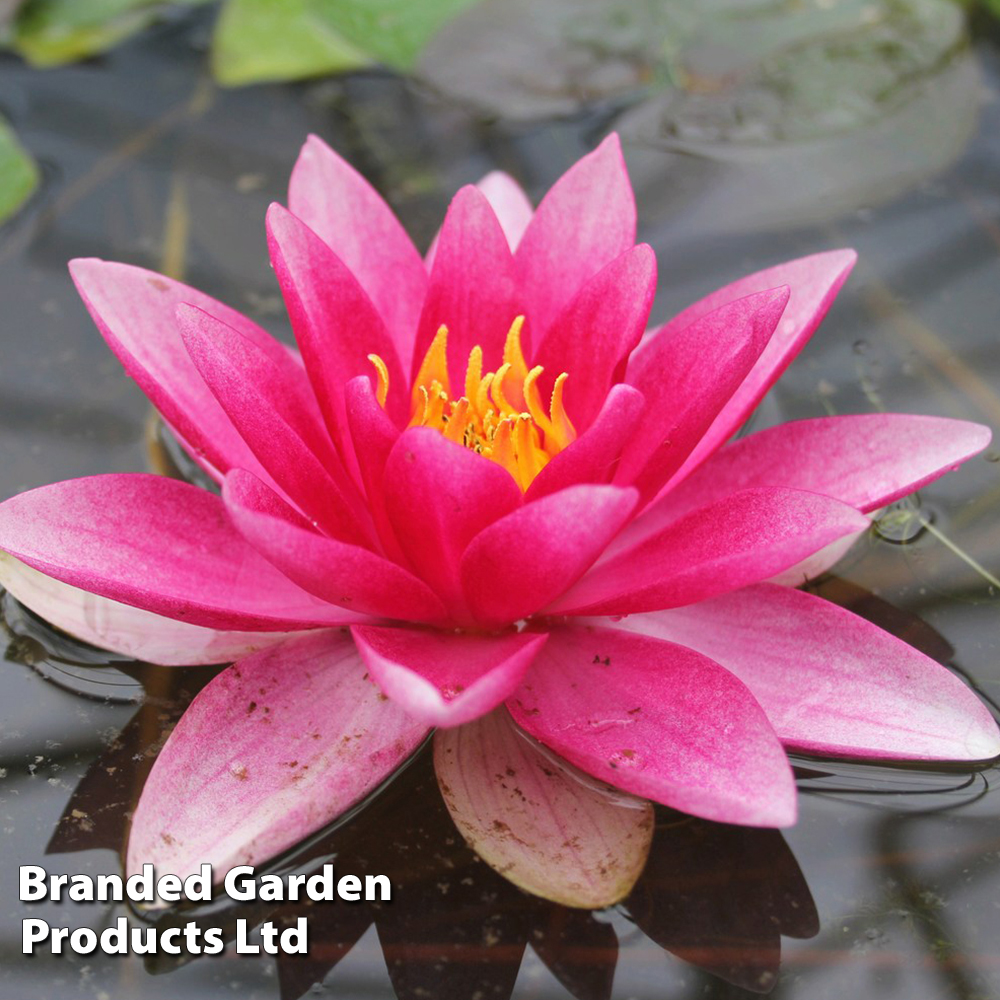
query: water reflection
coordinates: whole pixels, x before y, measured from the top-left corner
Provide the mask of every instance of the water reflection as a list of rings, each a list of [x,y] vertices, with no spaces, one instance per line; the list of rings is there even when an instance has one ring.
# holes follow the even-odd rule
[[[458,833],[438,792],[431,754],[427,748],[353,819],[316,836],[267,867],[267,872],[312,874],[332,859],[339,874],[387,874],[395,887],[392,903],[233,903],[223,894],[207,905],[176,909],[154,919],[159,930],[195,919],[202,927],[222,926],[227,942],[235,938],[237,920],[291,927],[301,915],[309,919],[310,950],[307,956],[281,955],[276,960],[281,1000],[296,1000],[328,975],[374,925],[392,986],[399,1000],[440,997],[510,997],[528,945],[559,982],[580,999],[610,997],[618,958],[619,928],[634,924],[654,943],[721,979],[754,992],[769,992],[777,980],[781,935],[807,939],[818,932],[818,915],[802,872],[780,832],[716,824],[660,809],[649,863],[632,892],[615,913],[574,910],[524,894],[478,858]],[[27,661],[35,670],[57,661],[97,675],[110,668],[145,689],[143,704],[77,782],[47,844],[48,855],[103,849],[123,854],[131,811],[160,748],[192,697],[216,673],[214,668],[162,668],[120,660],[104,668],[82,662],[98,656],[29,618],[7,597],[8,628],[35,644]],[[200,958],[158,955],[144,959],[148,973],[171,973]],[[79,694],[90,697],[90,679],[83,676]]]

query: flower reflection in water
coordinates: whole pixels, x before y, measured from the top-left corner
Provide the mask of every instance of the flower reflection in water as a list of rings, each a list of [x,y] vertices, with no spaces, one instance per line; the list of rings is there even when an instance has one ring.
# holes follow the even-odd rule
[[[718,824],[659,808],[648,864],[628,898],[614,910],[588,911],[561,906],[521,892],[477,857],[459,834],[436,788],[431,749],[427,747],[355,816],[311,838],[266,869],[280,874],[313,872],[332,860],[339,874],[388,874],[395,894],[390,904],[234,903],[222,894],[213,903],[154,915],[158,929],[195,919],[202,927],[221,926],[231,941],[239,918],[253,926],[267,919],[283,929],[305,915],[309,922],[309,955],[276,958],[281,999],[295,1000],[324,979],[374,925],[394,991],[401,1000],[430,996],[510,997],[528,946],[571,994],[584,1000],[610,996],[622,936],[626,945],[633,937],[632,924],[655,944],[736,987],[765,994],[777,983],[781,937],[810,938],[819,932],[818,915],[804,876],[790,848],[779,831]],[[140,689],[146,691],[139,709],[77,784],[48,844],[48,854],[100,849],[123,851],[129,817],[160,747],[191,699],[218,668],[159,668],[98,653],[54,632],[5,595],[4,610],[12,654],[79,695],[135,700]],[[946,660],[952,651],[933,628],[847,583],[829,577],[821,586],[824,596],[865,614],[935,658]],[[798,767],[804,790],[841,792],[843,764],[831,770]],[[146,957],[148,972],[168,973],[196,958]],[[866,767],[866,791],[878,792]]]

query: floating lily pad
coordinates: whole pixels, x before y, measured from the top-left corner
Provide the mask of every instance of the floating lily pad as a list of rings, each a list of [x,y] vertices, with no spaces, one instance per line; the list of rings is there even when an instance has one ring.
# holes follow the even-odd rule
[[[442,24],[478,0],[272,0],[228,0],[219,19],[214,40],[213,69],[219,82],[230,86],[268,80],[295,79],[350,70],[372,63],[381,63],[399,69],[408,69]]]
[[[488,0],[451,21],[431,42],[418,65],[422,76],[450,95],[506,119],[537,120],[601,109],[629,147],[629,164],[649,223],[660,209],[676,220],[682,213],[699,232],[821,221],[891,196],[946,167],[963,150],[977,119],[980,85],[967,43],[964,10],[951,0],[704,0],[554,0],[539,6],[528,0]]]
[[[188,6],[205,3],[212,0],[87,0],[28,0],[21,7],[14,22],[11,41],[12,47],[33,65],[41,67],[55,66],[83,59],[106,51],[150,24],[171,6]]]
[[[0,224],[15,213],[31,195],[39,182],[39,173],[35,162],[21,145],[13,131],[4,121],[0,118]]]

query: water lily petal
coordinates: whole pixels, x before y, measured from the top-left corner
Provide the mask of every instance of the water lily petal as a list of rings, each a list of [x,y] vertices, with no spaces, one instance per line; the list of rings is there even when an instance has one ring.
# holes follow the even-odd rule
[[[454,821],[471,847],[495,869],[524,890],[566,906],[594,909],[615,904],[630,892],[645,864],[653,834],[653,810],[650,803],[624,794],[575,770],[517,730],[504,708],[457,729],[437,731],[434,740],[434,761],[441,793]]]
[[[524,231],[534,214],[534,208],[529,198],[517,182],[509,175],[502,171],[493,171],[483,177],[475,186],[482,193],[493,210],[508,242],[511,251],[516,250]],[[428,271],[432,270],[440,235],[440,231],[433,239],[425,257],[425,266]]]
[[[529,502],[578,483],[605,483],[610,479],[625,446],[637,429],[646,408],[644,398],[640,392],[627,384],[620,383],[612,386],[599,413],[585,432],[551,460],[534,479],[525,494],[525,500]]]
[[[414,569],[456,613],[464,609],[465,601],[459,571],[461,557],[472,539],[488,525],[521,506],[522,496],[513,478],[505,468],[446,438],[433,428],[415,427],[404,432],[395,445],[385,465],[384,490],[386,508],[400,546]]]
[[[704,818],[752,826],[780,827],[793,824],[796,814],[795,788],[789,763],[761,707],[740,680],[702,654],[679,645],[617,629],[590,627],[554,628],[518,692],[506,703],[516,722],[575,766],[624,790]]]
[[[270,254],[307,371],[330,432],[348,464],[353,458],[346,424],[344,386],[353,376],[375,374],[367,355],[376,354],[386,363],[391,387],[385,409],[400,424],[408,413],[402,369],[385,325],[355,275],[303,222],[275,203],[268,210],[267,225]]]
[[[651,533],[691,509],[745,488],[779,486],[807,490],[833,497],[868,514],[928,484],[988,446],[992,434],[988,427],[965,421],[928,416],[876,413],[817,418],[786,423],[737,440],[718,451],[681,483],[661,496],[629,530]]]
[[[842,536],[784,570],[768,578],[768,582],[778,583],[787,586],[798,587],[828,572],[847,555],[856,542],[869,533],[867,528]]]
[[[60,630],[86,643],[145,662],[179,666],[225,663],[288,638],[289,632],[254,632],[217,630],[171,619],[88,592],[45,575],[0,550],[0,585],[22,604]]]
[[[545,641],[545,634],[512,633],[492,636],[370,626],[359,626],[353,633],[362,657],[376,682],[385,694],[409,714],[430,726],[451,727],[476,719],[500,704],[516,689],[533,659]]]
[[[770,340],[788,302],[789,288],[777,287],[736,299],[680,328],[663,327],[645,350],[631,358],[626,379],[646,396],[648,411],[641,431],[623,457],[615,480],[638,486],[646,497],[654,496],[660,485],[680,467],[751,370]]]
[[[364,526],[365,513],[353,482],[347,475],[324,429],[295,395],[298,390],[309,386],[291,384],[264,353],[237,331],[199,309],[181,305],[177,315],[187,349],[205,381],[251,449],[286,495],[304,512],[330,534],[340,539],[367,544],[371,542],[371,531]]]
[[[427,277],[423,262],[406,232],[389,207],[371,185],[349,164],[314,134],[305,143],[291,176],[288,195],[289,209],[326,243],[356,278],[385,323],[404,371],[408,371],[415,332],[415,323],[426,291]]]
[[[186,876],[208,861],[219,878],[234,865],[262,863],[333,820],[378,786],[414,751],[428,729],[386,700],[369,680],[351,637],[340,631],[324,630],[251,655],[221,673],[199,693],[167,740],[144,787],[133,818],[125,865],[129,875],[149,861],[160,871]]]
[[[959,678],[921,652],[853,613],[808,593],[764,583],[688,607],[625,619],[621,627],[688,645],[714,659],[740,678],[757,698],[782,741],[791,748],[814,754],[865,758],[979,761],[1000,756],[1000,730],[987,708]]]
[[[636,207],[618,136],[613,133],[593,151],[576,162],[553,186],[542,201],[525,231],[516,252],[519,280],[531,327],[537,342],[586,281],[635,243]]]
[[[483,177],[476,185],[491,205],[503,230],[512,251],[516,250],[524,233],[534,214],[534,208],[529,198],[515,179],[504,171],[492,171]]]
[[[858,256],[853,250],[844,249],[815,254],[772,267],[735,281],[687,308],[668,323],[664,329],[679,330],[731,300],[765,289],[785,284],[792,290],[791,298],[773,337],[747,377],[718,415],[677,475],[679,481],[735,433],[815,331],[853,268]]]
[[[554,320],[538,343],[532,363],[546,368],[539,382],[544,396],[550,393],[555,379],[562,371],[569,374],[564,390],[567,411],[579,432],[588,428],[599,411],[613,382],[619,379],[623,362],[639,341],[645,328],[656,287],[656,257],[649,245],[639,244],[617,257],[586,282]]]
[[[442,324],[448,328],[447,360],[453,386],[462,385],[471,350],[478,345],[483,350],[487,371],[499,367],[507,332],[522,307],[517,299],[513,258],[503,231],[489,203],[483,194],[471,185],[459,190],[450,205],[439,235],[427,292],[420,318],[411,368],[414,379],[427,351]]]
[[[366,376],[359,376],[349,381],[345,389],[345,403],[349,431],[372,518],[385,551],[396,562],[406,562],[387,515],[383,486],[383,475],[386,461],[401,432],[379,404],[370,379]]]
[[[545,606],[575,582],[591,565],[630,516],[637,502],[636,491],[603,485],[577,485],[529,503],[484,529],[470,544],[462,560],[461,574],[469,606],[479,623],[501,625],[521,619]]]
[[[796,563],[836,539],[867,526],[867,519],[853,508],[827,497],[798,490],[764,488],[742,491],[695,510],[636,545],[617,541],[607,555],[581,581],[548,608],[554,613],[627,614],[689,604],[766,579]]]
[[[123,366],[206,470],[219,476],[237,465],[269,478],[199,374],[184,345],[175,316],[177,305],[188,302],[222,321],[244,335],[276,365],[290,381],[305,384],[304,374],[287,349],[246,317],[193,288],[142,268],[90,258],[70,261],[71,276],[96,325]]]
[[[224,481],[223,499],[235,526],[257,551],[300,587],[325,601],[357,613],[415,621],[439,621],[445,617],[441,603],[425,584],[400,566],[367,549],[322,535],[271,510],[263,509],[260,497],[268,489],[260,480],[241,470],[233,470]],[[273,495],[271,503],[280,504],[280,499]]]
[[[0,547],[42,573],[86,591],[171,618],[210,628],[256,631],[284,630],[344,622],[351,617],[306,593],[271,566],[236,532],[219,497],[187,483],[155,475],[109,474],[56,483],[15,496],[0,505]]]

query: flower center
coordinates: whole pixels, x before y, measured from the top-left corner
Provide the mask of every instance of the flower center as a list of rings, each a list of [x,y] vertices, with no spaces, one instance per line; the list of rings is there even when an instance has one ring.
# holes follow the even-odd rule
[[[495,372],[482,373],[483,351],[478,345],[469,354],[462,395],[453,398],[447,366],[447,326],[441,325],[421,364],[413,387],[410,426],[433,427],[450,440],[471,449],[508,469],[523,492],[551,459],[576,439],[576,432],[564,408],[563,393],[568,373],[560,374],[554,384],[547,412],[543,406],[538,381],[544,370],[541,365],[528,370],[519,341],[525,317],[516,317],[507,335],[501,364]],[[378,374],[377,398],[383,407],[388,391],[388,371],[380,356],[368,355]]]

